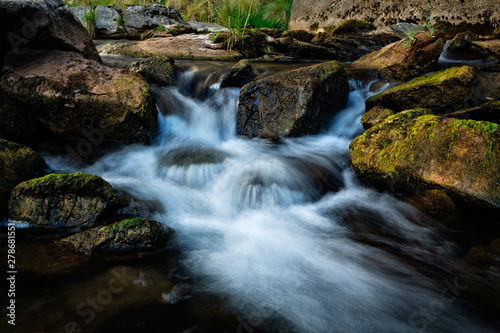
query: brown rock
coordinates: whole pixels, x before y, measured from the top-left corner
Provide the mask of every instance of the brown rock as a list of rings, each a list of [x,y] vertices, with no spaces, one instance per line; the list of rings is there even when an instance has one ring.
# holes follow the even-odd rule
[[[379,106],[375,106],[364,114],[361,119],[361,123],[364,129],[366,130],[382,122],[387,118],[395,114],[392,110]]]
[[[410,46],[403,42],[397,42],[390,44],[380,50],[371,53],[354,62],[356,66],[378,69],[385,78],[402,80],[406,80],[420,75],[431,68],[436,65],[445,43],[445,38],[433,38],[422,32],[415,35],[416,43]]]
[[[447,224],[457,221],[459,219],[460,213],[459,209],[454,202],[444,191],[436,189],[432,189],[407,198],[404,200],[411,204],[424,213],[437,219]]]
[[[125,70],[108,68],[95,61],[86,59],[80,54],[72,52],[50,51],[36,54],[26,54],[9,57],[0,84],[0,90],[21,104],[32,116],[36,121],[38,126],[46,132],[67,139],[86,139],[103,140],[125,142],[148,142],[155,132],[156,122],[152,97],[148,83],[138,74]],[[18,112],[15,108],[12,112]]]

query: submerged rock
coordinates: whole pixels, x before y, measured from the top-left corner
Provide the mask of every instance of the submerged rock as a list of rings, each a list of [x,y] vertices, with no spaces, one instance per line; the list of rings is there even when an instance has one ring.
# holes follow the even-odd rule
[[[325,125],[330,117],[345,107],[349,88],[347,74],[343,66],[336,62],[329,62],[278,74],[248,84],[241,89],[238,99],[237,130],[238,134],[253,137],[257,136],[270,139],[277,139],[285,137],[293,137],[314,134],[318,134]]]
[[[460,211],[458,207],[454,202],[443,190],[433,189],[412,196],[405,199],[405,201],[412,205],[421,211],[430,216],[439,220],[447,225],[457,222],[460,216]]]
[[[39,129],[54,136],[66,139],[127,142],[148,142],[155,132],[156,120],[154,104],[149,85],[140,75],[125,70],[109,68],[73,52],[50,51],[41,53],[29,53],[8,58],[4,74],[0,81],[0,90],[19,103],[18,108],[9,109],[10,113],[27,112],[34,118]],[[17,119],[6,114],[0,114],[0,120]]]
[[[367,109],[377,106],[381,106],[397,112],[418,107],[431,109],[436,113],[441,113],[449,111],[462,105],[475,95],[475,86],[476,72],[472,67],[464,66],[458,67],[450,68],[441,72],[417,78],[369,98],[365,101]]]
[[[52,174],[24,182],[16,186],[12,192],[9,204],[9,218],[47,228],[70,227],[76,226],[87,227],[99,225],[102,218],[127,204],[121,201],[110,185],[104,180],[98,176],[80,173],[72,174]]]
[[[100,61],[99,55],[88,33],[82,25],[76,20],[62,0],[2,0],[0,4],[0,69],[3,65],[3,59],[7,52],[16,53],[23,49],[54,50],[60,50],[77,52],[89,59]]]
[[[29,148],[15,143],[0,139],[0,220],[5,216],[11,192],[16,185],[31,178],[42,175],[47,167],[45,160],[34,151]]]
[[[186,167],[191,165],[202,164],[216,164],[221,163],[230,156],[225,152],[208,147],[196,146],[191,146],[189,147],[183,147],[174,149],[163,155],[159,160],[159,165],[167,167],[176,166]]]
[[[378,69],[385,78],[405,80],[415,77],[434,67],[437,63],[440,56],[446,40],[443,38],[433,38],[422,32],[415,35],[415,43],[411,45],[404,42],[396,42],[388,45],[377,51],[371,53],[354,62],[356,66]]]
[[[113,224],[90,229],[65,238],[59,241],[59,244],[72,246],[76,251],[91,255],[95,252],[116,252],[152,250],[164,246],[166,242],[173,234],[173,230],[164,226],[160,223],[156,221],[144,218],[134,218],[120,221]]]
[[[500,170],[498,161],[500,160],[500,126],[494,123],[470,120],[459,120],[429,115],[421,116],[407,112],[402,112],[386,119],[386,121],[371,128],[350,143],[350,152],[354,170],[359,177],[381,188],[390,188],[412,193],[434,188],[442,189],[454,199],[462,202],[484,207],[500,209]]]

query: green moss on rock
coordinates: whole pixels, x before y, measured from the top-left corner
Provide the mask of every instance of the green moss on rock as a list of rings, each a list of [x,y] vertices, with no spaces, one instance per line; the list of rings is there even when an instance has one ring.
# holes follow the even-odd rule
[[[69,226],[80,226],[87,227],[100,224],[103,217],[114,212],[126,204],[119,197],[108,183],[98,176],[81,173],[72,174],[52,174],[39,178],[32,179],[16,186],[12,192],[9,204],[9,217],[15,220],[24,221],[39,226],[53,228]]]
[[[336,34],[340,34],[359,33],[368,31],[376,29],[375,28],[375,27],[371,22],[364,20],[352,19],[348,19],[343,22],[337,27],[331,30],[331,33]]]
[[[377,106],[388,108],[396,112],[419,107],[432,109],[436,113],[442,113],[464,103],[475,94],[474,84],[475,76],[475,72],[474,68],[467,66],[450,68],[441,72],[417,78],[369,98],[366,102],[367,110]]]
[[[120,221],[113,224],[87,230],[77,234],[70,236],[58,242],[62,245],[69,245],[78,251],[87,254],[91,254],[95,252],[117,252],[153,250],[165,245],[168,240],[173,236],[173,230],[156,221],[144,218],[134,218]]]
[[[500,126],[496,124],[471,120],[460,120],[443,118],[431,115],[416,117],[415,113],[402,112],[388,118],[383,122],[371,128],[351,142],[350,149],[353,166],[357,175],[383,188],[395,187],[406,192],[417,192],[423,189],[439,188],[444,190],[455,199],[485,207],[500,208],[500,170],[498,162],[500,158]]]

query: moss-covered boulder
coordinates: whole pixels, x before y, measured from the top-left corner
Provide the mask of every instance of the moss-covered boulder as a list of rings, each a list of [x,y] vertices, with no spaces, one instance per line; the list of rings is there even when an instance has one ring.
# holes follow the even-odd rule
[[[379,187],[400,190],[404,192],[414,193],[426,189],[438,188],[443,190],[454,199],[479,206],[500,209],[500,126],[494,123],[470,120],[459,120],[429,115],[417,117],[418,113],[402,112],[385,119],[386,121],[371,128],[351,142],[350,151],[353,167],[359,177]]]
[[[43,174],[47,166],[44,159],[31,149],[27,147],[1,139],[0,140],[0,220],[6,215],[7,207],[12,189],[21,182]]]
[[[347,74],[343,66],[337,62],[328,62],[274,75],[261,80],[252,82],[243,87],[238,98],[237,129],[238,134],[253,137],[259,136],[264,138],[275,139],[286,137],[294,137],[319,133],[327,124],[329,118],[345,107],[349,88]]]
[[[475,95],[475,86],[476,72],[472,67],[464,66],[450,68],[438,73],[416,78],[408,82],[371,97],[366,102],[366,108],[370,109],[376,106],[381,106],[392,110],[398,112],[419,107],[432,109],[435,113],[441,113],[449,111],[462,105]]]
[[[87,227],[99,225],[105,217],[127,204],[121,200],[114,191],[109,183],[98,176],[80,173],[72,174],[52,174],[21,183],[15,187],[11,194],[8,210],[10,219],[27,222],[34,225],[51,228],[80,226]]]
[[[311,42],[311,41],[314,37],[314,35],[304,30],[287,30],[289,31],[284,31],[281,35],[281,37],[285,38],[286,37],[290,37],[303,42]]]
[[[40,53],[26,53],[8,57],[3,76],[0,80],[0,90],[18,103],[18,107],[9,109],[10,113],[29,113],[34,119],[39,130],[50,135],[73,140],[96,140],[97,136],[102,141],[135,142],[148,142],[155,133],[156,121],[154,102],[148,83],[138,74],[126,70],[109,68],[95,61],[86,59],[78,53],[57,51],[49,51]],[[16,120],[16,117],[9,117],[9,113],[2,113],[0,117],[0,122]]]
[[[109,225],[93,228],[65,238],[59,241],[58,244],[71,246],[75,250],[89,255],[95,252],[120,252],[153,250],[165,245],[168,240],[173,234],[173,230],[156,221],[144,218],[133,218],[124,220]]]
[[[434,67],[437,63],[446,41],[445,38],[434,38],[430,37],[423,32],[415,34],[415,43],[411,44],[403,42],[396,42],[388,45],[377,51],[370,53],[355,61],[354,65],[365,68],[369,68],[378,69],[384,78],[402,80],[406,80],[421,75]]]
[[[361,119],[361,123],[364,129],[366,130],[374,126],[379,123],[383,122],[384,120],[390,116],[394,115],[394,112],[391,110],[380,106],[376,106],[368,111],[363,115]]]
[[[154,56],[142,61],[135,62],[128,67],[130,71],[139,73],[149,82],[164,86],[169,85],[175,85],[177,81],[176,69],[174,64],[174,60],[167,56]]]

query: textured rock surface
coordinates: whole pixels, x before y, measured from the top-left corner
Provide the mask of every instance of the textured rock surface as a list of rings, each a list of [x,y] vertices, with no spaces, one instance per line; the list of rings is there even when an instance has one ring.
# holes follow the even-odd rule
[[[177,77],[174,63],[173,59],[166,56],[156,56],[142,61],[133,63],[128,69],[131,71],[136,72],[142,75],[148,82],[155,83],[161,85],[174,85],[177,81]]]
[[[128,36],[124,25],[120,21],[122,18],[120,8],[109,6],[97,6],[95,10],[96,19],[95,26],[95,30],[96,38],[122,38]],[[81,23],[83,26],[87,25],[84,19],[86,13],[90,10],[90,6],[78,6],[74,7],[68,7],[71,12]]]
[[[15,186],[21,182],[37,176],[41,175],[47,167],[43,158],[31,149],[27,147],[1,139],[0,140],[0,220],[3,218],[6,212],[11,191]]]
[[[397,112],[418,107],[427,108],[431,109],[436,113],[446,112],[462,105],[474,95],[475,91],[474,82],[476,78],[476,72],[472,67],[465,66],[461,67],[454,67],[441,72],[417,78],[409,82],[390,89],[367,99],[366,104],[368,110],[375,106],[382,106]]]
[[[254,137],[256,136],[273,139],[306,135],[319,133],[325,125],[327,120],[337,112],[346,106],[348,90],[347,74],[343,66],[336,62],[328,62],[274,75],[258,81],[252,82],[243,87],[238,98],[237,130],[238,134]]]
[[[135,37],[139,38],[142,33],[146,30],[155,28],[159,26],[166,26],[178,23],[188,24],[182,18],[177,9],[156,4],[149,6],[139,5],[127,6],[122,14],[129,37]]]
[[[423,189],[437,188],[444,190],[455,200],[480,206],[500,209],[500,170],[498,161],[500,160],[500,126],[494,123],[469,120],[459,120],[429,115],[420,117],[412,112],[402,112],[386,119],[386,121],[371,128],[351,142],[350,151],[354,170],[359,177],[368,181],[381,188],[395,188],[404,192],[416,193]]]
[[[100,60],[99,55],[88,33],[85,29],[74,17],[64,4],[62,0],[4,0],[0,2],[0,68],[2,67],[4,55],[8,52],[15,52],[22,49],[59,50],[79,52],[89,59]]]
[[[379,123],[383,122],[384,120],[390,116],[394,115],[394,112],[392,110],[379,106],[375,106],[364,114],[361,119],[361,123],[364,129],[366,130],[374,126]]]
[[[9,218],[30,223],[39,226],[51,228],[80,226],[87,227],[98,225],[102,217],[115,211],[127,203],[122,203],[110,185],[100,177],[81,173],[73,174],[52,174],[24,182],[16,186],[12,192],[9,204]]]
[[[10,110],[14,112],[28,110],[43,131],[67,139],[88,139],[96,131],[106,126],[107,130],[100,130],[100,140],[126,142],[148,142],[155,131],[156,118],[154,112],[154,105],[149,86],[140,75],[125,70],[108,68],[95,61],[85,59],[82,55],[72,52],[50,51],[39,54],[26,54],[8,58],[5,72],[0,82],[0,89],[22,105],[22,110]]]
[[[91,254],[95,252],[119,252],[139,250],[151,250],[162,246],[173,233],[172,229],[163,226],[160,222],[143,218],[128,219],[109,225],[93,228],[65,238],[59,241],[59,244],[71,245],[77,251],[87,254]]]
[[[222,76],[220,84],[220,88],[227,87],[242,87],[246,84],[250,82],[256,75],[252,69],[250,61],[246,59],[239,62],[235,65],[226,73]]]
[[[294,0],[288,29],[310,29],[314,27],[322,28],[335,25],[340,21],[351,19],[367,20],[374,23],[377,27],[386,26],[400,22],[422,22],[421,15],[428,14],[424,7],[429,5],[429,0],[409,0],[401,1],[395,0],[377,1],[355,0],[340,0],[336,1],[326,0],[316,0],[312,1],[300,0]],[[449,26],[462,31],[471,30],[483,34],[491,33],[500,26],[500,11],[494,9],[500,8],[500,0],[443,0],[434,2],[435,15],[443,21],[449,22]]]
[[[416,43],[411,46],[405,43],[397,42],[388,45],[377,51],[370,53],[353,63],[357,66],[378,69],[384,77],[394,79],[405,80],[422,74],[436,65],[446,42],[444,38],[432,38],[422,32],[415,35]]]

